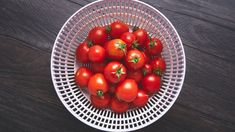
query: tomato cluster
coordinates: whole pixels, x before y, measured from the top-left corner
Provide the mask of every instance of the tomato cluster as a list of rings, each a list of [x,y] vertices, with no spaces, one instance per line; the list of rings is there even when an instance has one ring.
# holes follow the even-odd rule
[[[102,109],[109,108],[115,112],[120,113],[127,111],[129,108],[145,106],[148,101],[149,96],[159,91],[161,84],[161,75],[165,72],[166,68],[165,60],[160,56],[163,48],[162,42],[157,38],[151,38],[148,34],[146,30],[135,27],[132,29],[126,24],[120,21],[116,21],[105,27],[96,27],[91,30],[90,31],[86,40],[77,47],[76,54],[76,58],[79,63],[90,64],[90,67],[80,67],[75,74],[75,80],[77,85],[83,89],[87,89],[90,94],[91,103],[96,107]]]

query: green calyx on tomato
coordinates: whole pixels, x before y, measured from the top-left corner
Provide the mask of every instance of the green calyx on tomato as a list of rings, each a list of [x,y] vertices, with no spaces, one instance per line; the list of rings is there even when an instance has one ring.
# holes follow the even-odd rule
[[[109,34],[111,31],[111,26],[110,25],[106,27],[106,32]]]
[[[162,72],[161,69],[157,68],[159,69],[155,69],[154,68],[153,73],[159,76],[162,76]]]
[[[138,40],[134,40],[132,44],[132,48],[138,48],[139,44],[137,41]]]
[[[134,58],[129,61],[129,62],[136,63],[140,60],[139,59],[138,57],[134,57]]]
[[[151,48],[155,46],[155,42],[151,40],[149,44],[149,45]]]
[[[143,69],[143,75],[145,76],[147,74],[147,70],[145,69]]]
[[[93,46],[92,40],[91,42],[89,39],[87,44],[89,48]]]
[[[126,54],[126,44],[121,43],[117,42],[115,45],[116,48],[121,50],[125,53],[123,54]]]
[[[97,96],[102,97],[104,93],[103,92],[102,90],[97,90]]]
[[[127,73],[125,72],[124,72],[122,67],[121,66],[114,72],[111,73],[115,74],[118,78],[119,80],[121,76],[122,75]]]

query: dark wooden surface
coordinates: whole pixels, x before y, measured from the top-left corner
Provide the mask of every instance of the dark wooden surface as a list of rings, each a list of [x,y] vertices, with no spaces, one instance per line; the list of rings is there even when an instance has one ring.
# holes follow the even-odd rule
[[[93,0],[0,0],[0,132],[14,131],[19,132],[29,131],[36,132],[63,132],[88,130],[93,132],[98,130],[89,127],[78,120],[69,113],[62,104],[57,96],[52,83],[50,73],[50,55],[56,36],[64,22],[77,10]],[[185,81],[181,94],[171,109],[159,121],[139,131],[148,131],[153,130],[161,132],[229,132],[235,131],[235,30],[235,0],[144,0],[149,4],[155,7],[167,16],[176,28],[183,41],[187,60],[187,69]]]

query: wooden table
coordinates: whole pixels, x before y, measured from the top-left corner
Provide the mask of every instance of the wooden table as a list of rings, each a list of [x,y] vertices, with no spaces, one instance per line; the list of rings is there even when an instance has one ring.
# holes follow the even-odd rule
[[[78,120],[69,113],[62,104],[57,96],[52,83],[50,73],[50,56],[54,41],[58,32],[64,23],[72,14],[83,6],[91,2],[91,0],[1,0],[0,5],[0,109],[0,132],[14,131],[19,132],[24,131],[57,132],[80,131],[84,130],[88,131],[98,131],[88,126]],[[173,107],[158,121],[139,131],[149,131],[151,130],[167,132],[193,132],[224,132],[235,131],[235,30],[235,0],[144,0],[149,4],[155,7],[168,17],[175,27],[182,39],[186,54],[187,61],[187,69],[185,81],[180,95]]]

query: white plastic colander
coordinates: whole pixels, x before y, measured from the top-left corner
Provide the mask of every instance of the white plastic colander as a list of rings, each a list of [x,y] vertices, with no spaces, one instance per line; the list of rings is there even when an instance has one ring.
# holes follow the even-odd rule
[[[89,4],[80,9],[68,19],[61,29],[55,41],[51,57],[51,73],[54,86],[57,93],[64,106],[77,118],[81,121],[90,126],[101,130],[110,131],[130,131],[139,129],[151,124],[157,120],[166,113],[176,100],[181,90],[184,79],[186,66],[185,61],[185,56],[183,46],[178,33],[168,19],[159,11],[146,3],[134,0],[106,0],[102,1],[96,1]],[[75,54],[76,49],[80,43],[84,41],[91,29],[96,26],[103,26],[108,25],[116,20],[120,20],[131,26],[137,26],[146,29],[150,36],[160,38],[164,47],[162,55],[165,58],[167,67],[164,76],[162,77],[163,81],[160,92],[151,97],[148,102],[147,105],[141,108],[128,110],[127,112],[120,114],[115,113],[108,109],[104,110],[96,109],[91,105],[88,94],[75,85],[74,75],[76,71],[81,64],[77,64]]]

